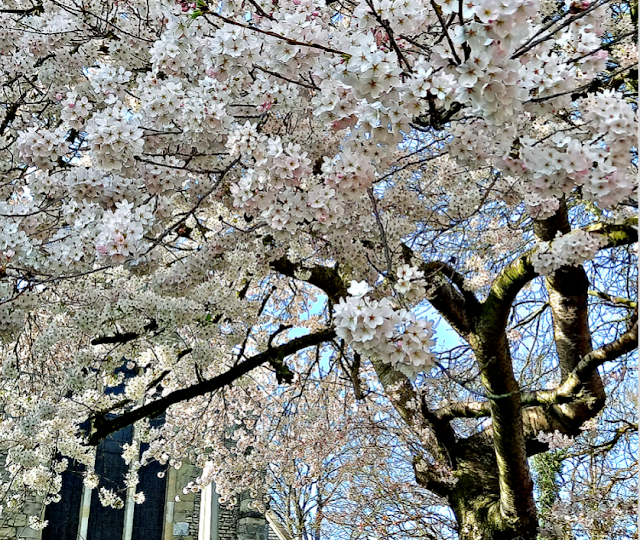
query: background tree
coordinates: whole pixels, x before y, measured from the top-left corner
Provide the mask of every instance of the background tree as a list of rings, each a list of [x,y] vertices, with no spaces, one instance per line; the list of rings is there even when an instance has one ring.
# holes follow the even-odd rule
[[[1,7],[0,67],[2,86],[0,221],[0,329],[2,352],[0,447],[7,456],[0,489],[6,508],[15,509],[29,492],[55,500],[66,455],[93,467],[93,448],[103,437],[133,423],[151,447],[143,459],[213,465],[211,477],[227,501],[239,490],[262,488],[281,386],[315,393],[315,379],[334,372],[350,384],[353,396],[335,390],[330,397],[343,405],[352,398],[380,408],[382,388],[397,414],[386,423],[392,442],[401,424],[417,482],[451,507],[461,539],[534,539],[540,527],[529,460],[598,418],[600,428],[591,444],[564,456],[577,466],[569,484],[579,496],[569,501],[560,477],[555,500],[541,503],[543,514],[566,503],[579,512],[571,523],[587,532],[601,532],[609,517],[593,499],[607,485],[607,508],[628,512],[633,413],[625,407],[637,338],[635,177],[636,173],[637,4],[607,0],[567,3],[530,0],[316,2],[312,0],[207,3],[88,0],[6,0]],[[139,374],[126,380],[124,398],[107,390],[123,382],[122,363]],[[286,419],[297,411],[296,399],[284,392],[292,404],[280,410]],[[167,413],[164,428],[149,428],[148,419]],[[117,493],[102,496],[105,504],[119,504]]]

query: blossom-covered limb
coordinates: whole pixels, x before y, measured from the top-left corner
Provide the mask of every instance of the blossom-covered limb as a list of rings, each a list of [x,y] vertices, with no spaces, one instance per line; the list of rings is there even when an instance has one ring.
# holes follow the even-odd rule
[[[222,374],[189,387],[174,391],[166,396],[120,415],[114,418],[108,418],[100,412],[92,417],[93,427],[88,439],[88,445],[96,445],[107,436],[144,418],[154,418],[166,411],[170,406],[220,389],[265,363],[274,361],[296,353],[308,347],[314,346],[332,340],[335,336],[335,330],[328,329],[294,339],[282,345],[270,348],[263,352],[251,357]]]

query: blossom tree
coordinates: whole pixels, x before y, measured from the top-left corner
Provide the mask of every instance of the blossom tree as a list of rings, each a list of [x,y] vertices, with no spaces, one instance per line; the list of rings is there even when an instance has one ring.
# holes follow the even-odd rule
[[[586,421],[634,421],[614,414],[607,398],[627,385],[637,339],[635,177],[636,171],[637,3],[624,1],[484,0],[224,0],[220,3],[128,0],[4,0],[0,3],[2,106],[0,124],[0,288],[2,356],[0,446],[7,459],[0,480],[3,506],[14,510],[29,492],[56,501],[66,456],[87,464],[89,484],[95,444],[131,423],[150,448],[140,459],[177,463],[185,457],[211,472],[191,489],[215,479],[220,495],[230,500],[235,490],[256,487],[270,454],[265,438],[283,388],[292,386],[303,395],[309,379],[334,370],[342,375],[355,399],[367,401],[383,388],[399,419],[421,444],[410,445],[416,481],[451,507],[461,539],[535,539],[540,525],[529,458],[548,453],[555,437],[575,438]],[[230,458],[241,457],[248,469],[230,472]],[[104,492],[103,504],[121,505],[118,494]],[[137,445],[130,446],[122,457],[137,464]],[[163,428],[151,427],[148,420],[166,412]],[[123,380],[123,364],[136,375]],[[123,383],[124,395],[109,391]]]

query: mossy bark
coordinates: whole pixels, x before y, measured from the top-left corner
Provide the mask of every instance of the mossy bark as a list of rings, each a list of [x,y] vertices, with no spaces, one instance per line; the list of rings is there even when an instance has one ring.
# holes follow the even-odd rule
[[[535,540],[538,528],[538,522],[535,512],[524,517],[505,514],[501,505],[499,468],[490,429],[465,439],[458,440],[450,457],[455,464],[454,473],[457,482],[440,493],[448,502],[454,512],[458,525],[458,533],[461,540]],[[434,485],[421,481],[426,478],[417,473],[418,482],[433,490]]]

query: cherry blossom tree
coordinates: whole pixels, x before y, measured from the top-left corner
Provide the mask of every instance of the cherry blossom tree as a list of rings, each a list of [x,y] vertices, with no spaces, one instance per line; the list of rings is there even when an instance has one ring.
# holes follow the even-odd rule
[[[568,525],[600,533],[608,517],[627,512],[630,474],[608,474],[628,459],[634,415],[619,406],[631,386],[637,337],[636,218],[637,3],[633,1],[479,0],[224,0],[218,3],[165,0],[3,0],[0,4],[0,68],[3,92],[0,125],[0,288],[1,379],[0,449],[7,458],[0,479],[2,507],[15,511],[30,493],[55,502],[68,457],[85,463],[90,486],[97,442],[131,424],[149,448],[139,460],[136,443],[124,449],[123,459],[139,467],[153,458],[176,466],[186,458],[208,472],[187,488],[197,490],[212,480],[228,503],[241,489],[264,493],[265,472],[270,466],[291,467],[294,456],[311,468],[308,455],[294,452],[305,424],[294,415],[322,405],[317,386],[324,377],[340,377],[345,386],[330,391],[331,411],[355,400],[369,425],[385,416],[388,433],[409,455],[415,481],[450,509],[460,539],[532,539],[563,512],[573,515]],[[585,497],[569,501],[557,478],[533,473],[546,458],[554,470],[587,454],[600,464],[578,471],[571,482]],[[271,445],[279,415],[292,426],[277,453]],[[588,506],[604,484],[612,486],[603,508]],[[119,494],[103,490],[102,504],[120,506]],[[335,420],[341,434],[354,427],[348,414]],[[597,446],[619,449],[599,461]],[[152,427],[148,420],[165,413],[164,427]],[[582,442],[585,423],[595,435],[589,444]]]

